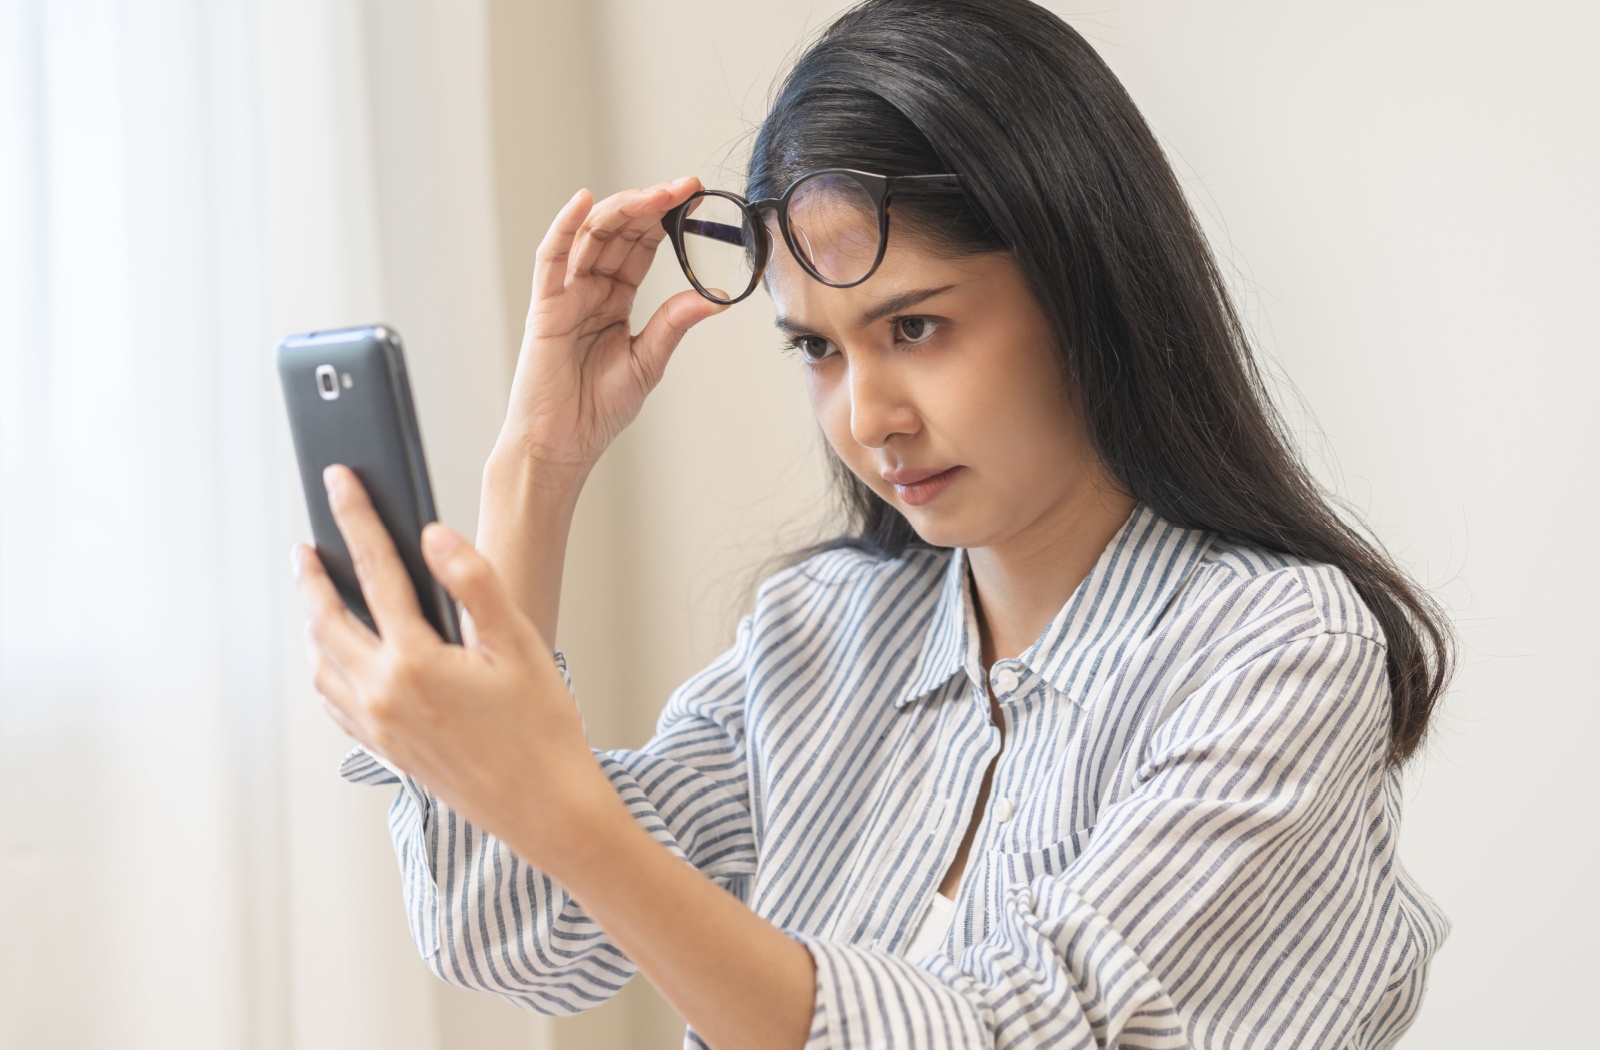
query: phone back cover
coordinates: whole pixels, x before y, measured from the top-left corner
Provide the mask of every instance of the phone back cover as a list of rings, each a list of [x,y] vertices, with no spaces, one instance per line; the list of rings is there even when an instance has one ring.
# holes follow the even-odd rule
[[[447,641],[460,642],[455,605],[425,566],[421,553],[420,532],[436,516],[398,334],[379,326],[288,337],[278,346],[277,360],[314,540],[320,557],[348,606],[369,626],[377,630],[358,585],[350,555],[331,514],[322,477],[323,469],[336,462],[350,467],[361,480],[410,574],[425,616]],[[320,387],[319,368],[334,375],[337,396],[329,398]]]

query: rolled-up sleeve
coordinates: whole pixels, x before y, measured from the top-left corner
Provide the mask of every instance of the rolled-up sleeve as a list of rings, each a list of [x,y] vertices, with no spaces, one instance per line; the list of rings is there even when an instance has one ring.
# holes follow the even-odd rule
[[[1318,631],[1275,644],[1198,684],[1179,701],[1140,759],[1130,791],[1104,805],[1086,849],[1063,872],[1009,885],[984,937],[954,959],[908,960],[866,948],[797,934],[817,963],[816,1005],[810,1048],[850,1048],[1343,1046],[1382,992],[1396,952],[1392,842],[1374,808],[1381,808],[1389,697],[1382,641],[1363,635]]]
[[[488,992],[544,1014],[568,1015],[597,1005],[617,993],[636,968],[560,886],[444,805],[414,778],[392,769],[359,747],[341,762],[340,775],[354,783],[400,786],[389,812],[389,827],[400,866],[409,927],[419,951],[435,974],[451,984]],[[751,625],[748,615],[740,624],[734,646],[673,692],[651,741],[639,750],[596,751],[596,758],[631,813],[652,836],[735,895],[744,898],[755,863],[744,732]],[[569,690],[576,696],[564,653],[553,654]]]

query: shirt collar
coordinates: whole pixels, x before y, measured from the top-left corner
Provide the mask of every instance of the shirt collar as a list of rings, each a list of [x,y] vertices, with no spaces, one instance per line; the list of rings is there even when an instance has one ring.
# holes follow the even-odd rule
[[[1104,550],[1092,569],[1037,640],[1018,658],[1028,669],[1075,702],[1083,705],[1098,678],[1119,665],[1127,651],[1147,636],[1202,556],[1211,538],[1207,532],[1172,525],[1140,503]],[[913,673],[895,702],[898,708],[930,694],[963,669],[975,686],[982,688],[981,651],[965,548],[953,548]]]
[[[981,683],[977,624],[968,578],[966,549],[958,547],[952,549],[936,599],[930,625],[924,637],[920,655],[909,680],[895,703],[899,707],[928,695],[964,667],[973,683]]]

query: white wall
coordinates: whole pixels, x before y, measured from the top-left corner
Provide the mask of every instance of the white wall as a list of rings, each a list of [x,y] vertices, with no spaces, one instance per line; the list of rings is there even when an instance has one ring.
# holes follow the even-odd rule
[[[1592,666],[1600,566],[1585,534],[1600,515],[1595,486],[1592,396],[1600,379],[1600,343],[1591,315],[1600,281],[1596,64],[1600,9],[1571,3],[1212,4],[1128,3],[1084,25],[1180,163],[1221,250],[1236,264],[1257,329],[1322,428],[1307,437],[1325,476],[1360,508],[1406,565],[1444,597],[1461,632],[1463,664],[1424,760],[1415,765],[1402,849],[1405,864],[1455,921],[1409,1047],[1549,1045],[1573,1040],[1571,1004],[1587,1000],[1600,971],[1585,943],[1600,927],[1592,886],[1597,853],[1585,760],[1600,723]]]
[[[1405,563],[1445,598],[1462,631],[1463,665],[1425,759],[1416,764],[1403,851],[1407,865],[1456,922],[1410,1048],[1570,1042],[1570,1010],[1600,976],[1582,942],[1597,930],[1594,898],[1581,892],[1596,865],[1581,750],[1600,728],[1585,643],[1600,626],[1591,595],[1600,578],[1584,531],[1597,516],[1588,422],[1600,355],[1591,314],[1600,275],[1595,203],[1598,9],[1564,2],[1283,4],[1258,0],[1151,1],[1051,7],[1083,31],[1120,75],[1173,157],[1229,266],[1264,349],[1305,404],[1288,406],[1321,474],[1356,505]],[[641,417],[609,454],[605,520],[624,519],[611,557],[569,571],[569,600],[591,580],[608,596],[604,612],[562,627],[577,679],[619,740],[641,740],[669,690],[726,644],[746,568],[804,531],[781,535],[821,490],[818,449],[793,362],[777,356],[768,305],[758,296],[689,335]],[[749,130],[762,114],[772,80],[805,35],[843,5],[741,0],[605,0],[595,8],[593,71],[561,96],[594,90],[602,136],[589,184],[599,194],[688,172],[737,188]],[[675,1045],[659,1007],[640,1005],[632,1045]],[[665,258],[642,290],[645,309],[681,284]],[[637,656],[621,669],[604,659],[622,637]]]

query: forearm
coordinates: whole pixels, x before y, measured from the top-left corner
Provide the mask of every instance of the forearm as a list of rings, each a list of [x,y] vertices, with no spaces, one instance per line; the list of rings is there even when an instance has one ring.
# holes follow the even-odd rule
[[[476,547],[493,565],[517,603],[549,645],[554,646],[565,554],[574,512],[585,477],[540,466],[519,449],[498,445],[485,465]]]
[[[620,805],[601,804],[559,850],[561,860],[546,867],[708,1044],[718,1050],[761,1048],[794,1050],[805,1045],[813,1019],[815,970],[810,951],[653,839]]]

